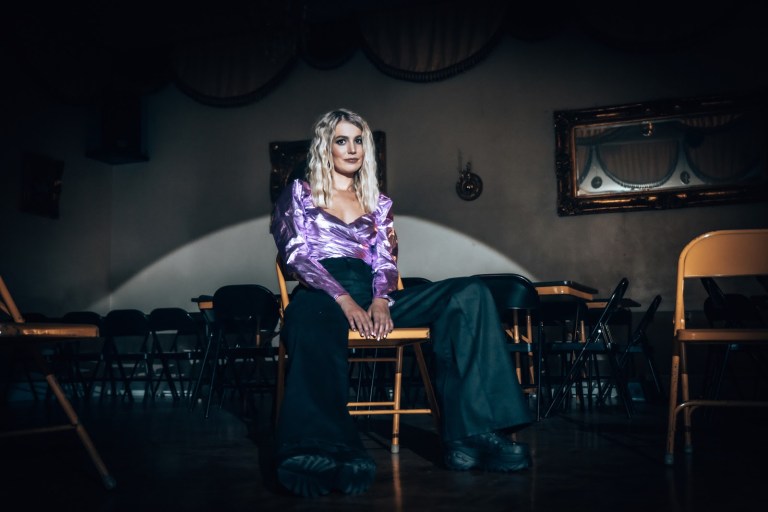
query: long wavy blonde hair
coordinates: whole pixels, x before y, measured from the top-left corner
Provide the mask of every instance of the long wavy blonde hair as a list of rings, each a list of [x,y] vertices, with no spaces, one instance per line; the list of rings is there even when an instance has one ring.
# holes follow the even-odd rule
[[[307,177],[310,185],[313,201],[316,206],[329,209],[332,205],[333,170],[332,149],[333,139],[337,125],[343,121],[350,123],[362,130],[362,135],[364,155],[363,164],[354,177],[353,188],[363,210],[367,213],[374,211],[378,205],[379,192],[375,154],[375,148],[371,131],[367,123],[360,115],[345,109],[337,109],[329,112],[321,116],[314,125],[314,136],[311,142],[308,154],[308,162]]]

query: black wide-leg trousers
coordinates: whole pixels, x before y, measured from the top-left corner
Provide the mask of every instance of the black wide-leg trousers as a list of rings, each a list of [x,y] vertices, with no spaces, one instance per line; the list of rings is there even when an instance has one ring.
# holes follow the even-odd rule
[[[435,362],[435,389],[442,416],[441,439],[447,441],[500,429],[517,430],[532,422],[532,417],[515,372],[498,315],[491,294],[478,278],[460,277],[425,284],[393,292],[394,303],[390,310],[395,327],[430,326]],[[336,446],[363,449],[355,422],[348,412],[349,387],[348,364],[348,323],[337,303],[324,292],[301,287],[295,291],[290,304],[286,309],[283,336],[288,355],[286,386],[277,428],[278,451],[304,445]],[[371,304],[372,275],[370,267],[361,260],[348,258],[333,258],[321,262],[364,309]]]

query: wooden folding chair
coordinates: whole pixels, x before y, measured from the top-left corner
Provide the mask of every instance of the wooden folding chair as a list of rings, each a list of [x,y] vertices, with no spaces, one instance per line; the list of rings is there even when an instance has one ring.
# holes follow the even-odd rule
[[[51,343],[70,342],[85,338],[94,338],[99,336],[98,326],[87,324],[42,323],[26,323],[11,296],[1,276],[0,279],[0,309],[8,315],[12,321],[0,323],[0,343],[12,345],[12,349],[28,353],[44,376],[49,387],[67,416],[69,424],[19,430],[0,433],[0,437],[6,437],[30,434],[75,430],[97,470],[106,489],[113,489],[116,485],[115,479],[111,476],[85,428],[80,422],[78,417],[55,376],[42,355],[42,347]]]
[[[688,328],[686,324],[685,281],[690,278],[764,276],[768,275],[768,229],[751,229],[746,230],[728,230],[708,232],[690,241],[679,255],[676,288],[676,297],[674,317],[674,343],[672,357],[667,441],[666,445],[665,464],[673,465],[676,432],[678,415],[682,412],[684,419],[684,445],[686,453],[692,453],[691,417],[693,410],[702,407],[768,407],[768,401],[725,399],[690,399],[687,345],[739,345],[746,348],[758,344],[768,344],[768,328],[716,327]]]
[[[354,355],[349,358],[350,363],[394,363],[394,373],[392,398],[378,401],[348,401],[349,413],[354,416],[369,415],[392,415],[392,428],[391,453],[399,453],[400,414],[431,414],[439,429],[439,410],[423,354],[421,344],[430,340],[430,331],[428,327],[416,327],[414,328],[396,328],[383,340],[373,340],[365,338],[356,331],[350,330],[348,346],[352,349],[365,351],[360,356]],[[401,407],[403,363],[405,347],[412,347],[422,380],[429,408],[409,408],[405,409]],[[278,360],[276,402],[276,415],[278,415],[284,393],[286,364],[286,357],[291,357],[286,352],[285,346],[281,339],[278,351]],[[283,320],[285,308],[289,305],[290,297],[280,259],[275,262],[281,298],[280,316]],[[390,353],[394,351],[394,356],[378,356],[378,350]],[[366,349],[378,349],[374,356],[365,355]],[[403,288],[400,278],[398,278],[398,290]]]

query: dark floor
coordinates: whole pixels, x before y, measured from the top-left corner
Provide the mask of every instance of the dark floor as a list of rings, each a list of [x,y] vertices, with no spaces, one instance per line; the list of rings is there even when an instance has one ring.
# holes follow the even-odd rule
[[[664,405],[638,402],[636,414],[630,421],[616,405],[585,412],[577,408],[542,420],[517,435],[532,446],[535,467],[518,474],[449,471],[441,467],[438,440],[429,418],[416,416],[403,418],[400,455],[390,455],[387,440],[388,419],[369,421],[358,417],[365,442],[379,467],[373,487],[362,496],[331,495],[310,500],[288,495],[277,488],[271,469],[271,442],[268,397],[261,405],[263,413],[247,419],[237,403],[214,409],[206,420],[199,406],[190,411],[184,403],[175,403],[166,397],[148,403],[93,400],[74,404],[118,486],[107,492],[73,431],[0,439],[0,501],[3,510],[155,511],[353,510],[358,511],[401,510],[458,511],[477,510],[553,511],[700,510],[747,510],[756,500],[764,501],[767,447],[762,436],[765,413],[740,412],[739,431],[723,422],[721,416],[702,413],[697,422],[700,431],[694,455],[678,455],[674,468],[663,465],[666,420]],[[0,428],[63,420],[56,403],[27,401],[3,405]]]

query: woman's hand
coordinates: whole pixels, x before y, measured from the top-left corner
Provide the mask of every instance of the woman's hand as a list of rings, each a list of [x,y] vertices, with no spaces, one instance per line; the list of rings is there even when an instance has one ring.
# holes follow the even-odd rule
[[[349,323],[351,329],[356,331],[365,337],[374,337],[374,323],[369,313],[359,306],[350,295],[346,294],[338,297],[336,301],[341,308]]]
[[[369,308],[368,313],[373,321],[373,336],[378,340],[385,338],[394,328],[390,313],[388,300],[381,298],[375,298]]]
[[[350,295],[341,295],[336,300],[348,321],[351,329],[356,331],[366,338],[374,338],[379,339],[386,338],[389,333],[393,330],[394,326],[390,314],[388,300],[380,298],[374,299],[367,312],[359,306]]]

